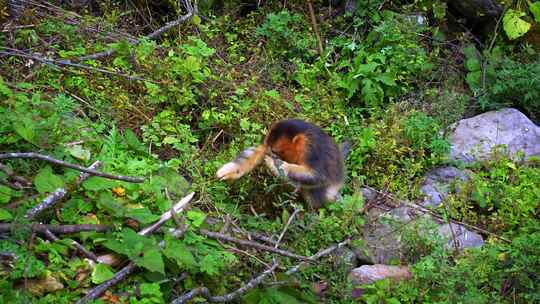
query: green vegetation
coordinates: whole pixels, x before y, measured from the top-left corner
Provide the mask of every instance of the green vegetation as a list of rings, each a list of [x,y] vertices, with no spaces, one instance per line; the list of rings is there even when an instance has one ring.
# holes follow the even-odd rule
[[[205,286],[213,296],[232,292],[269,267],[276,257],[279,269],[262,284],[238,298],[239,303],[532,303],[540,301],[539,161],[511,160],[500,154],[495,160],[469,165],[472,177],[451,191],[446,207],[434,210],[444,216],[474,225],[511,241],[507,243],[489,235],[484,247],[458,253],[446,250],[442,241],[425,231],[432,223],[411,224],[401,233],[407,253],[403,261],[412,263],[412,279],[398,284],[385,280],[363,288],[356,299],[345,268],[330,255],[290,275],[285,272],[300,261],[207,237],[203,231],[253,231],[277,238],[303,200],[292,193],[294,187],[269,175],[262,167],[232,184],[219,181],[213,176],[219,167],[245,148],[260,143],[270,123],[292,116],[318,124],[338,141],[350,140],[354,143],[347,161],[347,175],[342,201],[312,213],[302,210],[289,224],[278,248],[306,257],[360,233],[368,207],[359,190],[364,184],[410,200],[420,199],[421,180],[428,169],[448,163],[447,127],[463,117],[507,106],[517,107],[538,123],[540,114],[540,61],[532,46],[519,38],[530,30],[523,22],[538,27],[538,2],[520,1],[506,11],[498,35],[490,33],[484,50],[463,28],[451,29],[445,1],[357,1],[356,15],[330,5],[328,1],[312,1],[324,50],[322,55],[305,1],[266,1],[259,9],[240,1],[199,1],[199,16],[194,16],[155,39],[134,39],[148,34],[187,11],[174,1],[89,1],[99,3],[99,13],[92,9],[29,4],[28,10],[0,35],[0,152],[37,152],[86,168],[99,159],[101,172],[146,178],[141,184],[92,176],[79,184],[79,171],[33,159],[0,160],[0,224],[12,224],[0,232],[0,303],[73,303],[97,285],[108,280],[131,260],[138,269],[105,293],[96,303],[166,303],[197,287]],[[85,231],[72,234],[57,234],[57,240],[31,229],[35,221],[55,225],[99,224],[110,228],[107,232]],[[147,237],[139,234],[191,191],[196,193],[189,207]],[[58,188],[67,189],[67,197],[32,221],[24,215]],[[97,256],[115,257],[113,265],[92,262],[73,246],[73,239]],[[109,56],[78,60],[106,49],[115,51]],[[10,13],[0,7],[0,22]],[[192,303],[202,303],[204,298],[197,295]],[[236,233],[234,237],[246,239],[246,234]],[[511,29],[510,22],[522,25]]]

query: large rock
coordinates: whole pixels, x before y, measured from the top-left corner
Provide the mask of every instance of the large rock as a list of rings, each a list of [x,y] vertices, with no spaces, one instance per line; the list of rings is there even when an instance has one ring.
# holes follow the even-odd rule
[[[537,126],[523,114],[515,109],[507,108],[502,110],[487,112],[482,114],[468,119],[463,119],[452,126],[453,131],[449,138],[452,145],[450,155],[452,159],[462,160],[466,162],[489,159],[494,147],[500,145],[505,145],[508,151],[511,155],[515,155],[518,151],[522,151],[525,157],[536,156],[540,156],[540,127]]]
[[[425,207],[430,207],[435,208],[444,200],[452,189],[453,185],[459,193],[459,183],[468,179],[469,171],[465,171],[451,166],[446,166],[444,167],[439,167],[429,170],[426,175],[420,190],[426,195],[422,204]]]
[[[456,0],[452,1],[447,1],[449,5],[459,12],[469,20],[478,22],[484,20],[487,18],[499,16],[502,11],[502,7],[494,0]]]
[[[411,274],[407,266],[393,266],[387,265],[378,264],[374,265],[365,265],[358,268],[352,270],[349,275],[349,279],[352,281],[353,285],[361,285],[374,283],[376,281],[381,280],[386,278],[390,278],[396,281],[410,278]]]
[[[360,264],[389,264],[393,262],[400,261],[408,254],[402,243],[401,236],[403,230],[410,225],[414,225],[419,223],[419,217],[423,217],[430,218],[430,215],[422,212],[412,206],[412,203],[404,202],[393,202],[394,206],[388,210],[384,210],[376,207],[369,209],[366,216],[366,224],[363,226],[360,241],[356,245],[351,247],[355,254]],[[449,225],[445,223],[438,223],[434,230],[426,226],[419,225],[420,233],[424,232],[429,235],[433,233],[437,234],[444,239],[447,248],[451,249],[455,248],[457,242],[458,251],[466,248],[482,246],[484,241],[481,235],[467,229],[463,225],[453,224],[451,230]],[[450,167],[444,167],[432,171],[430,177],[437,176],[439,180],[448,179],[452,177],[460,179],[466,177],[465,173]],[[380,196],[377,196],[375,191],[364,187],[362,190],[366,204],[381,204]],[[389,204],[384,204],[385,208],[389,208]]]
[[[484,243],[483,238],[477,233],[471,231],[465,228],[464,226],[452,223],[450,224],[446,224],[439,226],[438,231],[441,236],[448,240],[446,246],[448,248],[457,248],[459,250],[466,248],[481,247]]]

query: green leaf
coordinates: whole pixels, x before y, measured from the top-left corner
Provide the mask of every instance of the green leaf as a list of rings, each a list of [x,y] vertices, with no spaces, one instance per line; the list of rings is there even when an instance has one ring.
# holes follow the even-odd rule
[[[0,204],[4,204],[9,202],[11,198],[12,194],[12,190],[8,187],[3,185],[0,185]]]
[[[0,94],[5,96],[7,97],[11,97],[13,95],[12,91],[9,87],[5,85],[3,80],[4,79],[0,78]]]
[[[108,192],[101,192],[98,199],[97,204],[98,208],[105,210],[111,214],[117,217],[121,217],[123,216],[125,211],[123,206],[119,204],[117,200],[113,197],[112,193]]]
[[[91,154],[89,150],[85,149],[80,145],[75,145],[68,147],[67,150],[72,156],[78,159],[83,160],[85,161],[90,159]]]
[[[138,152],[145,153],[146,153],[146,148],[139,140],[135,134],[131,129],[126,129],[124,133],[124,138],[126,142],[128,145],[128,147]]]
[[[523,12],[511,9],[509,9],[505,14],[503,18],[503,27],[508,37],[513,40],[518,38],[522,36],[530,30],[531,24],[521,19],[520,17],[527,15]]]
[[[480,87],[481,81],[482,71],[473,71],[475,72],[471,72],[467,73],[466,77],[466,81],[469,86],[473,91],[479,89]]]
[[[10,212],[5,209],[1,209],[0,207],[0,221],[4,221],[11,220],[13,218]]]
[[[197,263],[194,257],[188,247],[183,244],[179,241],[171,237],[166,239],[165,247],[163,251],[164,255],[170,259],[176,261],[179,267],[190,269],[197,267]]]
[[[34,184],[38,192],[41,193],[52,192],[59,188],[64,187],[64,183],[62,179],[57,175],[53,174],[52,169],[49,165],[40,170],[38,174],[34,177]]]
[[[381,74],[374,77],[374,79],[388,86],[396,86],[396,83],[393,76],[389,73],[383,73],[385,74]]]
[[[529,9],[533,15],[535,19],[536,22],[540,23],[540,1],[536,1],[538,2],[534,2],[530,3],[529,1]]]
[[[95,266],[95,267],[92,272],[91,279],[93,284],[100,284],[110,279],[114,276],[114,273],[109,266],[105,264],[100,263]]]
[[[94,191],[98,192],[103,190],[110,189],[118,185],[118,182],[103,178],[94,176],[93,176],[91,177],[90,177],[82,183],[82,185],[85,190]]]
[[[133,218],[139,222],[143,224],[148,224],[153,222],[159,219],[161,217],[160,216],[152,214],[150,210],[149,209],[145,207],[146,208],[140,208],[128,210],[126,216],[129,217]]]
[[[35,131],[37,127],[34,121],[28,117],[24,117],[16,120],[13,124],[13,128],[18,135],[28,142],[37,145],[37,141],[36,143],[35,138],[36,136]]]
[[[207,216],[203,213],[198,211],[191,210],[189,211],[188,211],[186,215],[187,215],[188,219],[190,219],[194,227],[199,227],[204,221],[206,217]]]
[[[481,65],[479,60],[476,58],[470,58],[465,61],[465,66],[467,70],[472,72],[477,71],[478,71],[481,69]]]
[[[145,268],[151,271],[158,272],[162,274],[164,274],[164,265],[161,253],[157,250],[157,249],[153,248],[145,251],[144,250],[143,257],[137,258],[134,261],[137,265]]]

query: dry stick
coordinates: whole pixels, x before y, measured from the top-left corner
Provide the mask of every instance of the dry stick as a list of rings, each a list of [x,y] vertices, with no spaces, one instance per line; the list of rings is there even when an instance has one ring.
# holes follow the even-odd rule
[[[100,172],[92,169],[90,169],[53,158],[49,156],[37,153],[31,152],[25,153],[6,153],[0,154],[0,160],[5,159],[23,158],[32,159],[37,159],[76,170],[87,173],[91,175],[111,179],[125,181],[135,183],[141,183],[146,180],[143,178],[118,175],[114,175],[107,173]]]
[[[121,281],[134,271],[136,267],[135,263],[131,262],[115,274],[113,278],[95,287],[91,290],[83,297],[76,302],[76,304],[82,304],[95,299],[100,296],[108,289],[115,285]],[[150,234],[159,228],[166,220],[162,220],[165,218],[169,219],[172,217],[170,209],[169,211],[165,212],[157,222],[142,230],[137,234],[145,236]],[[177,213],[183,211],[194,196],[194,191],[185,197],[180,200],[177,204],[173,206],[172,210]],[[168,214],[168,218],[164,215]],[[159,223],[159,225],[155,224]]]
[[[401,201],[389,194],[385,193],[366,185],[365,187],[382,195],[387,197],[396,202],[401,203],[407,206],[419,211],[430,215],[444,222],[445,220],[444,218],[435,212],[418,204],[405,201]],[[511,243],[511,241],[492,232],[486,230],[467,223],[455,220],[448,218],[448,221],[455,224],[461,225],[469,229],[474,230],[478,232],[493,236],[493,237],[505,242]]]
[[[135,43],[127,42],[133,45],[139,44],[141,40],[145,38],[148,39],[153,40],[161,36],[163,33],[180,24],[183,23],[189,19],[194,16],[194,9],[187,0],[184,5],[188,11],[188,13],[179,17],[179,18],[166,24],[152,33],[138,40]],[[117,51],[113,49],[105,51],[96,53],[78,58],[77,61],[93,60],[98,59],[104,57],[108,57]]]
[[[74,240],[72,240],[72,245],[77,249],[83,253],[86,257],[94,261],[96,263],[98,259],[97,256],[93,253],[89,251],[83,246],[81,244]],[[44,233],[46,237],[53,241],[59,241],[60,239],[48,229],[45,229]]]
[[[230,230],[235,233],[240,234],[246,235],[249,240],[253,239],[262,241],[268,243],[275,246],[276,242],[272,238],[258,232],[244,230],[235,227],[231,227]],[[206,223],[210,225],[216,225],[221,222],[220,220],[213,218],[210,217],[206,218]]]
[[[351,242],[351,239],[349,238],[335,245],[322,250],[315,254],[309,257],[310,262],[311,261],[315,261],[321,258],[330,254],[336,250],[347,245]],[[288,275],[295,273],[300,270],[301,267],[309,263],[304,261],[290,268],[286,273]]]
[[[244,246],[250,247],[270,252],[300,260],[309,260],[309,258],[304,256],[299,255],[283,250],[272,247],[262,244],[251,241],[238,239],[230,236],[215,232],[209,231],[201,228],[200,233],[210,238],[218,239],[238,244]]]
[[[26,225],[22,224],[8,223],[0,223],[0,232],[10,232],[16,230],[27,228],[31,228],[33,231],[45,234],[45,231],[49,231],[55,234],[72,234],[81,232],[85,231],[100,232],[104,232],[108,231],[112,229],[112,227],[103,225],[91,224],[68,225],[36,224]]]
[[[182,304],[187,302],[192,299],[196,296],[200,296],[204,297],[207,301],[212,302],[229,302],[244,294],[248,291],[256,287],[278,267],[278,263],[274,262],[272,266],[259,275],[249,281],[242,287],[230,293],[220,296],[214,296],[210,295],[208,288],[202,287],[196,288],[188,292],[172,301],[171,304]]]
[[[322,56],[324,51],[321,37],[319,31],[315,15],[313,7],[312,2],[313,1],[309,0],[307,2],[310,15],[313,28],[313,30],[315,33],[317,39],[319,52],[319,55]]]
[[[31,220],[44,211],[50,208],[60,201],[63,198],[68,194],[65,188],[58,188],[52,193],[47,196],[42,202],[35,206],[26,213],[25,217]],[[82,172],[79,177],[75,185],[78,186],[91,175],[87,174],[89,173]],[[101,161],[96,161],[90,166],[86,169],[94,170],[101,166]]]
[[[155,81],[135,76],[133,76],[122,73],[94,67],[77,63],[73,63],[68,60],[57,60],[49,59],[38,56],[25,53],[19,50],[14,50],[10,52],[6,51],[0,51],[0,54],[25,58],[29,59],[33,59],[40,62],[61,68],[60,66],[69,66],[102,73],[110,75],[118,76],[126,78],[130,80],[136,80],[156,83]],[[69,72],[68,68],[64,70]],[[5,49],[11,49],[9,48],[4,48]]]
[[[15,175],[15,173],[8,166],[1,163],[0,164],[0,170],[4,172],[10,178],[26,186],[30,186],[32,183],[25,178],[21,176]]]
[[[286,232],[291,223],[294,218],[298,213],[300,210],[300,208],[296,208],[293,213],[289,218],[286,224],[278,238],[278,239],[274,247],[274,248],[278,248],[280,243]]]

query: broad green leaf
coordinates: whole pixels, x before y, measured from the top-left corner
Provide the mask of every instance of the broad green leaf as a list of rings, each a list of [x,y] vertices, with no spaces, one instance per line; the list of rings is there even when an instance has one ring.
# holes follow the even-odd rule
[[[473,71],[475,72],[471,72],[467,73],[466,77],[466,81],[469,86],[472,90],[476,90],[480,88],[481,81],[482,71]]]
[[[164,274],[164,265],[161,253],[156,249],[155,248],[151,248],[151,249],[144,251],[143,256],[139,258],[136,258],[134,261],[137,265],[145,268],[151,271],[158,272]]]
[[[112,193],[108,192],[101,192],[98,199],[97,204],[98,208],[108,211],[111,214],[117,217],[121,217],[124,215],[124,211],[125,211],[123,206],[119,204],[115,197],[113,197]]]
[[[0,221],[4,221],[11,220],[13,218],[11,214],[8,210],[0,208]]]
[[[465,66],[467,70],[472,72],[477,71],[478,71],[482,68],[481,67],[480,61],[476,58],[468,58],[465,62]]]
[[[152,214],[148,208],[137,208],[139,209],[134,209],[128,210],[127,214],[125,216],[130,217],[138,221],[143,224],[148,224],[153,222],[159,219],[161,217],[160,216]]]
[[[34,177],[34,184],[39,193],[52,192],[59,188],[64,187],[64,183],[62,179],[57,175],[53,174],[52,169],[49,165],[40,170],[38,174]]]
[[[533,15],[536,22],[540,23],[540,1],[536,1],[536,2],[529,3],[529,9]]]
[[[194,227],[199,227],[204,221],[206,217],[207,216],[203,213],[198,211],[191,210],[189,211],[188,211],[186,215],[187,215],[188,219],[190,219]]]
[[[374,77],[374,79],[388,86],[396,86],[396,84],[393,75],[392,75],[389,73],[383,73],[385,74],[381,74]]]
[[[114,276],[114,273],[109,266],[105,264],[100,263],[95,266],[95,267],[92,272],[91,279],[93,284],[100,284],[110,279]]]
[[[379,65],[378,63],[372,62],[371,63],[363,64],[358,65],[355,70],[356,74],[354,77],[354,78],[358,78],[360,76],[366,76],[370,73],[374,72],[375,70]]]
[[[183,244],[179,241],[173,238],[166,239],[165,247],[163,251],[164,255],[170,259],[176,261],[179,267],[190,269],[192,269],[198,265],[194,257],[188,247]]]
[[[85,149],[80,145],[75,145],[68,147],[67,150],[72,156],[78,159],[83,160],[85,161],[90,159],[91,154],[89,150]]]
[[[139,140],[135,134],[131,129],[126,129],[124,133],[124,138],[126,142],[128,145],[128,147],[138,152],[146,153],[146,148]]]
[[[12,195],[12,191],[9,187],[2,185],[0,185],[0,204],[4,204],[10,201]]]
[[[113,188],[114,187],[118,185],[118,182],[103,178],[95,176],[91,176],[93,177],[90,177],[82,183],[82,185],[85,190],[94,191],[100,191]]]
[[[523,12],[511,9],[509,9],[505,14],[503,18],[503,27],[508,37],[513,40],[518,38],[522,36],[530,30],[531,24],[521,19],[520,17],[527,15]]]
[[[13,128],[18,135],[28,142],[37,145],[37,143],[35,139],[36,135],[35,131],[37,128],[36,123],[31,119],[27,117],[23,117],[22,119],[18,120],[16,120],[13,124]]]
[[[3,80],[4,79],[0,78],[0,94],[5,96],[7,97],[11,97],[13,95],[12,91],[9,87],[5,85]]]

